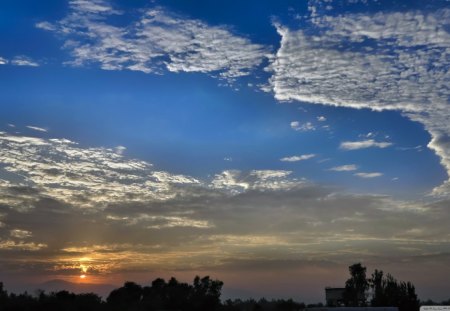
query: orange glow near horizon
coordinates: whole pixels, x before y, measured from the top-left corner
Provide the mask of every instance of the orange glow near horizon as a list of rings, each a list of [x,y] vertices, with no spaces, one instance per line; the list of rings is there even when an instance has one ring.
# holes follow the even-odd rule
[[[85,276],[87,275],[84,274],[80,275],[81,280],[82,279],[85,279],[87,277]]]

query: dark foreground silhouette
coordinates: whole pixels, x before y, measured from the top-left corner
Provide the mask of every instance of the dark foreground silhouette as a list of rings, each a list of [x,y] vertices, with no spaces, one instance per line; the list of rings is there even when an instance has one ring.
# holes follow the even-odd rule
[[[263,298],[258,301],[252,299],[246,300],[227,300],[222,303],[220,299],[223,282],[218,280],[213,280],[208,276],[201,278],[196,276],[192,284],[178,282],[174,277],[167,282],[160,278],[154,280],[150,286],[142,286],[132,282],[126,282],[122,287],[112,290],[105,301],[95,293],[74,294],[64,290],[60,291],[47,293],[40,291],[33,295],[26,293],[20,294],[8,293],[0,281],[0,311],[92,311],[96,310],[107,311],[176,311],[213,311],[217,310],[230,311],[248,311],[265,310],[294,311],[303,310],[308,307],[322,307],[322,303],[306,305],[292,300],[267,300]],[[366,278],[366,268],[359,264],[353,264],[349,269],[351,276],[345,284],[344,305],[349,306],[398,306],[400,311],[418,311],[420,305],[413,285],[408,282],[399,282],[390,275],[384,276],[382,271],[375,270],[371,278]],[[370,287],[374,293],[371,300],[367,302],[366,292]],[[434,301],[427,300],[424,305],[438,305]],[[440,304],[450,305],[450,299]]]

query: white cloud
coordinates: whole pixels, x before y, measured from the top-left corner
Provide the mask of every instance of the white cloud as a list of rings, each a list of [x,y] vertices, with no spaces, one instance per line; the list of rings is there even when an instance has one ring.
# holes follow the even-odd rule
[[[129,226],[132,225],[142,225],[148,229],[159,229],[179,227],[186,227],[203,229],[210,228],[214,227],[214,225],[207,221],[203,220],[199,220],[193,219],[189,217],[183,216],[152,215],[146,214],[140,214],[140,215],[128,217],[119,217],[110,215],[106,216],[106,219],[118,222],[124,223]]]
[[[313,131],[316,129],[314,125],[310,122],[305,122],[307,123],[302,124],[298,121],[292,121],[290,124],[291,128],[296,131]]]
[[[305,155],[295,156],[285,157],[280,159],[280,161],[287,162],[294,162],[311,159],[312,158],[316,156],[315,154],[303,154]]]
[[[186,217],[170,216],[164,217],[166,216],[158,216],[153,218],[155,220],[161,220],[165,222],[166,223],[161,224],[157,224],[148,226],[148,228],[157,229],[165,228],[182,227],[187,227],[204,229],[211,228],[214,226],[207,221],[201,220],[196,220],[190,219]]]
[[[47,247],[47,245],[42,243],[26,242],[17,242],[10,240],[0,240],[0,250],[19,250],[34,251],[38,251]]]
[[[3,65],[8,63],[8,60],[2,57],[0,57],[0,65]]]
[[[27,238],[32,237],[32,232],[25,230],[18,229],[14,229],[10,231],[10,235],[15,238],[22,239],[23,239]]]
[[[340,148],[346,150],[353,150],[369,148],[386,148],[392,145],[392,143],[388,142],[378,142],[372,139],[368,139],[370,140],[356,141],[347,141],[343,142],[340,144]]]
[[[127,148],[123,146],[118,146],[114,148],[117,154],[122,155],[125,151]]]
[[[43,132],[48,132],[48,130],[47,129],[35,126],[25,126],[28,128],[36,131]]]
[[[383,174],[378,172],[358,172],[360,173],[356,173],[353,175],[363,178],[374,178],[383,176]]]
[[[340,172],[345,171],[354,171],[358,169],[358,167],[354,164],[351,164],[347,165],[338,166],[328,169],[331,171],[336,171]]]
[[[16,56],[11,60],[11,64],[13,65],[20,66],[25,66],[36,67],[41,66],[37,62],[26,56]]]
[[[71,8],[85,14],[87,13],[96,14],[104,14],[108,15],[117,14],[121,14],[121,12],[116,10],[110,5],[109,5],[107,1],[101,0],[71,0],[70,2]]]
[[[310,26],[296,31],[280,24],[274,24],[281,37],[280,47],[268,70],[273,73],[270,83],[276,99],[280,101],[295,101],[355,108],[367,108],[379,111],[384,110],[396,110],[401,112],[412,120],[421,122],[432,137],[428,147],[435,151],[450,177],[450,127],[449,90],[450,76],[448,61],[450,54],[450,34],[447,29],[450,18],[450,8],[434,8],[431,3],[427,10],[385,11],[377,13],[346,13],[345,11],[335,14],[311,5]],[[436,189],[436,193],[450,194],[450,180],[441,187]]]
[[[322,116],[318,116],[320,117],[317,117],[317,120],[320,122],[325,122],[327,120],[326,117]]]
[[[446,96],[434,90],[443,88],[447,77],[436,71],[428,72],[427,67],[431,62],[439,68],[446,68],[445,58],[434,53],[442,49],[445,54],[450,41],[450,36],[446,31],[443,22],[450,14],[450,10],[442,10],[426,14],[419,12],[393,13],[379,13],[374,15],[350,14],[336,17],[326,16],[317,20],[318,33],[317,37],[311,37],[302,30],[292,31],[280,25],[275,26],[282,37],[281,46],[271,68],[274,73],[271,82],[276,98],[280,100],[296,100],[340,106],[360,108],[371,108],[376,110],[391,109],[400,109],[406,111],[422,110],[420,106],[431,102],[430,94],[436,94],[437,98],[433,98],[445,104]],[[380,47],[368,46],[375,39]],[[359,43],[359,47],[355,47],[352,43]],[[421,45],[429,45],[430,50]],[[418,51],[407,48],[416,47]],[[318,57],[311,58],[311,54]]]
[[[300,122],[298,121],[292,121],[290,124],[291,128],[294,129],[299,128],[300,126]]]
[[[70,1],[70,14],[53,25],[47,22],[39,22],[35,27],[56,32],[66,38],[65,48],[71,51],[73,59],[70,63],[75,66],[80,66],[91,63],[98,63],[103,70],[130,70],[141,71],[145,73],[161,73],[163,69],[174,72],[199,72],[206,73],[230,80],[247,75],[255,68],[260,65],[269,52],[268,48],[262,45],[252,43],[249,39],[233,34],[227,27],[209,25],[199,20],[190,19],[170,13],[161,8],[148,9],[138,20],[123,27],[116,26],[108,21],[108,15],[122,13],[113,9],[107,1],[100,0],[92,1]]]
[[[3,132],[0,132],[0,142],[8,144],[14,144],[17,146],[25,146],[29,145],[40,146],[48,145],[48,142],[45,140],[40,138],[23,136],[11,135],[7,134]]]
[[[0,133],[0,161],[3,165],[3,169],[17,177],[19,186],[28,186],[39,190],[40,194],[74,205],[99,209],[112,202],[128,201],[141,202],[164,200],[181,194],[176,191],[175,187],[199,184],[199,181],[191,177],[154,171],[150,163],[126,158],[113,149],[101,148],[81,148],[75,143],[65,139],[49,139],[12,135],[5,133]],[[0,197],[0,203],[13,205],[18,208],[24,208],[24,202],[29,199],[28,194],[18,195],[15,199],[5,191]]]
[[[226,170],[219,174],[216,174],[210,184],[211,189],[225,190],[233,194],[242,193],[249,190],[257,190],[261,191],[268,190],[272,191],[277,190],[287,190],[305,186],[308,183],[304,180],[298,180],[298,179],[288,177],[293,173],[291,171],[279,170],[253,170],[249,172],[245,172],[237,170]]]
[[[237,170],[227,170],[215,175],[211,183],[211,187],[218,189],[226,189],[234,193],[238,193],[248,189],[250,185],[248,182],[244,181],[240,178],[241,172]]]
[[[279,170],[254,170],[250,172],[251,177],[252,176],[256,176],[258,179],[265,180],[275,178],[282,178],[286,177],[292,173],[291,171]]]
[[[49,31],[56,31],[57,29],[53,24],[43,21],[45,22],[39,22],[35,24],[35,27],[41,29]]]

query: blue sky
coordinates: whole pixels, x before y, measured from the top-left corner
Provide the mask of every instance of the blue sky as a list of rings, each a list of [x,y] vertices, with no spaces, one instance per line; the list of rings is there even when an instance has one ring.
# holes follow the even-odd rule
[[[155,273],[207,271],[219,276],[230,275],[228,282],[241,291],[278,296],[283,292],[264,292],[264,287],[253,287],[231,277],[247,261],[264,270],[269,266],[282,277],[285,260],[293,263],[295,271],[328,271],[339,283],[346,266],[360,260],[414,279],[424,296],[445,293],[444,278],[450,275],[448,268],[436,279],[424,280],[417,267],[440,267],[449,256],[449,232],[445,223],[437,225],[432,221],[448,219],[450,155],[449,98],[450,2],[329,0],[287,1],[280,4],[270,1],[140,1],[98,0],[44,1],[3,1],[0,5],[0,106],[0,142],[3,148],[0,157],[0,252],[4,253],[4,269],[11,279],[18,279],[21,269],[13,263],[24,257],[38,267],[28,273],[38,278],[75,280],[82,265],[91,267],[91,282],[117,282],[143,269]],[[105,222],[102,228],[91,227],[91,237],[69,230],[75,222],[62,227],[55,224],[57,213],[66,213],[80,224]],[[123,268],[117,261],[137,252],[143,259]],[[304,284],[307,295],[320,298],[322,283],[312,290]],[[191,246],[175,247],[183,240],[179,235],[191,238]],[[147,258],[158,245],[160,261]],[[116,242],[119,232],[127,232],[129,237]],[[247,272],[254,278],[264,278],[264,273]],[[117,253],[115,259],[105,259],[107,251]],[[186,253],[192,254],[187,264],[180,261]],[[52,239],[51,226],[61,237]],[[41,258],[49,258],[49,265],[42,265]],[[399,263],[408,259],[408,268]],[[243,247],[252,242],[251,251]]]

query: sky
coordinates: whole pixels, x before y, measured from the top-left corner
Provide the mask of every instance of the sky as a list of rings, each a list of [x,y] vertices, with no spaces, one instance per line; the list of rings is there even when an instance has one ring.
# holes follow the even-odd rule
[[[188,282],[196,275],[209,275],[225,282],[224,292],[231,297],[291,297],[300,301],[324,301],[324,286],[342,286],[348,276],[348,266],[361,261],[369,270],[381,269],[402,280],[413,282],[421,299],[449,299],[450,259],[450,1],[344,0],[274,1],[74,0],[5,0],[0,3],[0,280],[16,289],[56,279],[79,283],[119,285],[127,279],[145,284],[157,277],[175,277]]]

